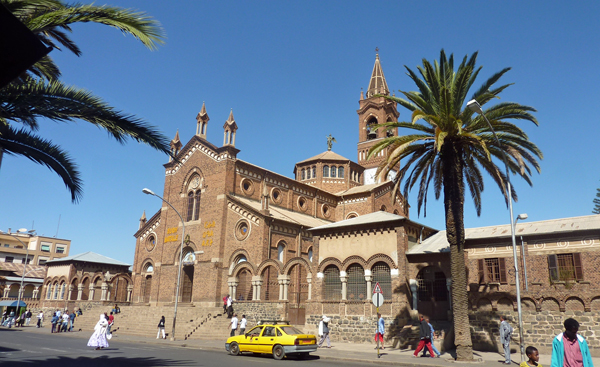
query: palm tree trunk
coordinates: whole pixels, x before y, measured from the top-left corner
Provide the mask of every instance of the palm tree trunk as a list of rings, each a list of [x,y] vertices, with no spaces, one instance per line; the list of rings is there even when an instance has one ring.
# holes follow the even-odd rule
[[[451,275],[452,279],[452,308],[457,360],[464,361],[473,359],[473,354],[468,311],[468,300],[466,270],[464,254],[465,233],[464,226],[464,196],[463,163],[462,159],[463,151],[460,143],[455,144],[447,138],[442,147],[444,199],[446,222],[447,239],[450,246]]]

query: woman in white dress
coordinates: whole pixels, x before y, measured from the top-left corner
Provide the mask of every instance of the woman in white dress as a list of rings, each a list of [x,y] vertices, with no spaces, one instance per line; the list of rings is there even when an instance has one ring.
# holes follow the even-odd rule
[[[87,345],[91,347],[95,347],[96,350],[109,347],[106,334],[107,329],[108,325],[108,321],[106,319],[104,314],[101,314],[98,322],[94,328],[94,332],[90,338]]]

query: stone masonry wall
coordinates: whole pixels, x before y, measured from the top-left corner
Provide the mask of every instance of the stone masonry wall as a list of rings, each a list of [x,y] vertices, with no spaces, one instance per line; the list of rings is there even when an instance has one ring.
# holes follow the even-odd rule
[[[260,303],[254,302],[249,303],[239,302],[241,303],[236,302],[234,305],[234,311],[241,320],[241,315],[246,315],[249,325],[256,325],[262,320],[282,320],[285,313],[284,304],[277,302],[264,302]]]

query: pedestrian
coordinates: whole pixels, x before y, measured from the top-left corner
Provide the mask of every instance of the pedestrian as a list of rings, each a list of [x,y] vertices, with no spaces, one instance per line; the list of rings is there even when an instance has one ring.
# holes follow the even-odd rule
[[[108,322],[107,335],[108,335],[112,334],[111,329],[114,323],[115,318],[114,317],[113,312],[110,312],[110,316],[108,316]]]
[[[162,316],[158,324],[158,327],[157,340],[159,337],[162,330],[162,339],[166,339],[165,332],[165,318],[166,317]]]
[[[510,347],[510,341],[513,330],[512,326],[507,322],[505,316],[500,316],[501,321],[499,330],[500,332],[500,340],[504,348],[505,360],[504,364],[511,364]]]
[[[591,357],[588,345],[585,339],[578,333],[579,324],[574,318],[567,318],[564,322],[565,331],[557,335],[553,341],[552,348],[551,367],[561,367],[565,366],[570,367],[580,366],[585,367],[593,367],[593,363]]]
[[[68,311],[65,311],[62,316],[62,326],[61,331],[63,332],[67,332],[70,318],[69,313]]]
[[[69,314],[69,323],[68,330],[69,332],[73,331],[74,323],[76,317],[76,313],[74,312],[73,312]]]
[[[87,345],[90,347],[95,347],[96,350],[109,347],[108,341],[106,335],[106,331],[108,326],[108,322],[106,319],[105,314],[100,314],[100,318],[94,328],[94,332],[90,338]]]
[[[54,312],[51,321],[52,328],[51,329],[51,333],[55,333],[56,327],[59,319],[56,315],[56,312]]]
[[[235,331],[237,330],[238,326],[238,321],[237,314],[234,314],[232,318],[231,319],[230,325],[231,333],[230,331],[230,336],[235,336]]]
[[[327,348],[331,348],[330,338],[329,336],[330,330],[328,325],[331,319],[329,318],[325,315],[323,315],[321,321],[319,322],[319,326],[318,333],[320,337],[320,340],[317,347],[321,348],[325,340],[327,341]]]
[[[38,321],[37,322],[37,328],[39,328],[43,327],[42,322],[43,324],[44,314],[41,310],[37,317]]]
[[[428,325],[429,325],[432,338],[431,339],[431,346],[434,352],[437,355],[438,359],[441,355],[441,354],[437,349],[435,345],[434,340],[436,339],[435,332],[435,331],[428,318],[424,318]],[[422,356],[425,356],[426,354],[426,349],[424,349],[423,352]]]
[[[245,315],[242,315],[242,319],[240,321],[240,331],[239,335],[241,335],[245,334],[246,324],[247,326],[247,320]]]
[[[26,320],[25,325],[28,326],[30,325],[31,318],[32,316],[32,312],[29,310],[27,310],[26,313]]]
[[[61,309],[57,309],[56,314],[56,316],[60,318],[62,314],[63,313],[59,310]]]
[[[230,295],[227,295],[227,299],[226,301],[228,318],[232,318],[233,312],[233,305],[232,307],[233,302],[232,297],[231,299]]]
[[[525,351],[526,354],[529,359],[530,360],[521,362],[520,367],[542,367],[542,365],[538,363],[539,359],[539,354],[538,349],[532,346],[528,346]]]
[[[418,357],[418,353],[425,347],[430,351],[431,358],[435,358],[434,353],[432,348],[431,337],[431,330],[428,324],[424,319],[423,315],[420,315],[420,326],[419,324],[420,340],[418,345],[412,357]]]
[[[379,312],[378,314],[377,312],[377,317],[378,317],[376,333],[375,335],[376,349],[381,345],[381,348],[383,351],[384,347],[384,342],[385,324],[384,320]]]
[[[223,297],[223,313],[225,314],[227,311],[227,299],[229,296],[229,294],[227,294],[227,295]]]

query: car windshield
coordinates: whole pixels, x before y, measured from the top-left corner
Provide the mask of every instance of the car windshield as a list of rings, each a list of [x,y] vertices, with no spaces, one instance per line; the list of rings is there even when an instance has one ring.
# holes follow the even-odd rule
[[[282,326],[281,329],[285,334],[290,335],[303,334],[305,333],[295,327],[289,326]]]
[[[248,332],[247,331],[246,335],[255,336],[259,336],[263,328],[263,326],[256,326]]]

